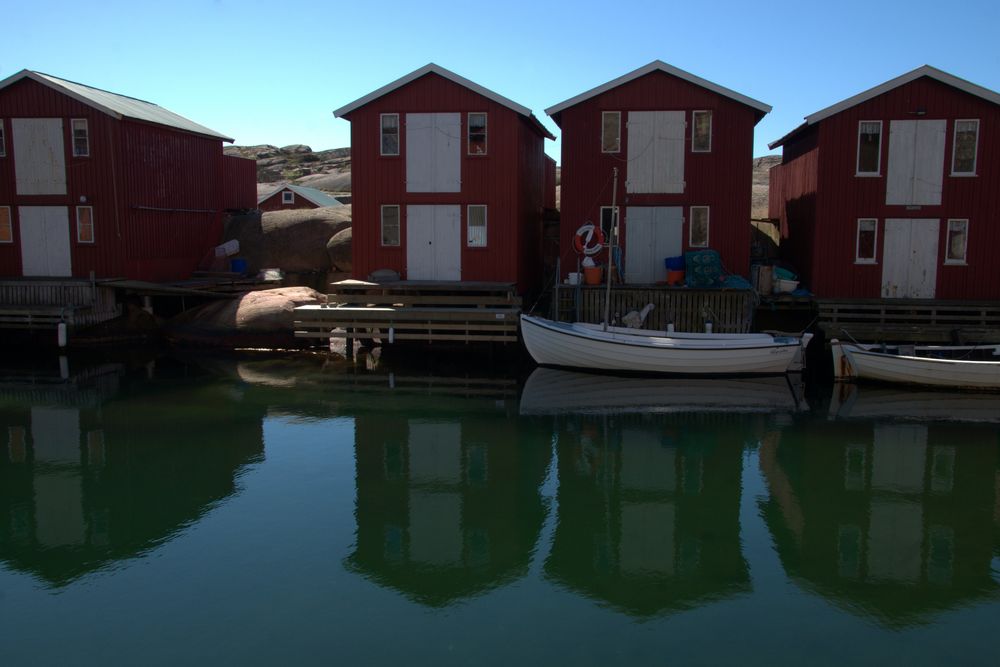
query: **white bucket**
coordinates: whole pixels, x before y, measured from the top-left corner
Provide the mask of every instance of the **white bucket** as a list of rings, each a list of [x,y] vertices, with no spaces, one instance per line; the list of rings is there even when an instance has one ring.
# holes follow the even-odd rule
[[[569,272],[567,282],[571,285],[576,285],[580,284],[581,280],[581,273],[577,272]]]

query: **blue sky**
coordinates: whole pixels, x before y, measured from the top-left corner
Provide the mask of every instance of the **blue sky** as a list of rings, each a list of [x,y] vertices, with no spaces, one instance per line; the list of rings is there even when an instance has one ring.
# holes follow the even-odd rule
[[[167,3],[118,2],[85,3],[40,0],[6,4],[4,37],[0,42],[0,79],[25,67],[154,102],[236,139],[236,144],[307,144],[317,150],[349,145],[349,123],[334,118],[331,111],[432,61],[530,108],[558,137],[558,131],[543,109],[658,59],[771,105],[775,109],[756,127],[754,155],[769,154],[766,144],[799,124],[804,116],[926,63],[993,90],[1000,90],[1000,1],[976,0],[965,3],[923,2],[700,2],[557,2],[509,0],[501,2],[292,1],[267,3],[226,0],[184,0]],[[548,142],[547,151],[558,160],[559,142]]]

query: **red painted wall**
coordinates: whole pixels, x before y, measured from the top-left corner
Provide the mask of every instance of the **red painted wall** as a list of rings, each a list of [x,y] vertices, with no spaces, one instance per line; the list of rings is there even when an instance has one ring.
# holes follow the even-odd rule
[[[27,78],[0,91],[0,118],[4,118],[8,147],[7,156],[0,159],[0,205],[11,205],[15,226],[15,243],[0,247],[0,276],[21,276],[20,247],[17,206],[44,205],[69,207],[71,258],[73,276],[122,277],[150,280],[185,279],[220,238],[224,191],[222,141],[127,119],[119,120]],[[29,196],[16,194],[10,118],[63,118],[67,185],[67,195]],[[83,202],[93,207],[95,243],[85,244],[76,241],[75,207]],[[72,118],[88,118],[90,157],[73,158],[70,124]]]
[[[223,154],[224,197],[222,204],[224,209],[252,209],[257,207],[256,177],[256,160]]]
[[[262,211],[269,212],[286,210],[307,209],[319,208],[313,203],[296,193],[292,204],[283,204],[281,195],[286,189],[282,188],[261,202],[256,206]]]
[[[1000,144],[1000,107],[925,76],[821,121],[816,131],[817,175],[814,211],[797,225],[789,220],[789,233],[794,238],[797,226],[812,226],[815,230],[805,243],[792,245],[792,258],[800,267],[808,266],[809,286],[817,296],[828,298],[880,298],[884,254],[885,218],[935,218],[940,220],[939,255],[937,270],[936,299],[1000,299],[1000,275],[995,268],[995,254],[1000,245],[1000,225],[996,225],[1000,202],[1000,155],[992,148]],[[913,207],[885,204],[890,120],[947,119],[942,205]],[[950,177],[954,124],[955,119],[979,118],[980,124],[977,157],[977,177]],[[880,177],[855,177],[858,123],[863,120],[883,120]],[[967,266],[943,265],[948,218],[969,219]],[[878,218],[878,264],[855,264],[857,218]],[[784,153],[801,152],[801,143],[810,140],[806,134],[785,144]],[[914,112],[919,109],[925,112],[918,117]]]
[[[617,206],[683,206],[685,219],[684,242],[687,251],[689,206],[710,206],[710,247],[718,251],[728,271],[747,276],[749,271],[750,225],[753,132],[759,112],[741,103],[658,70],[586,100],[554,115],[562,130],[561,191],[561,241],[563,274],[575,269],[577,255],[573,249],[573,234],[582,223],[599,219],[600,207],[612,204],[612,169],[619,167]],[[688,127],[684,162],[685,192],[677,194],[626,194],[628,135],[626,124],[629,111],[649,111],[685,110]],[[691,110],[712,110],[712,150],[707,153],[692,153],[690,149]],[[621,151],[611,154],[601,152],[602,111],[622,111]],[[622,246],[625,238],[626,212],[622,210]]]
[[[406,278],[406,204],[461,204],[462,280],[516,282],[521,293],[534,287],[534,279],[526,269],[528,265],[526,234],[533,236],[535,227],[540,226],[543,153],[543,139],[520,114],[432,72],[345,115],[352,125],[352,220],[354,277],[363,279],[376,269],[390,268]],[[406,160],[405,113],[462,113],[461,193],[407,193],[405,183]],[[484,249],[466,247],[466,205],[483,203],[488,206],[487,245]],[[488,113],[488,155],[467,156],[467,112]],[[400,113],[400,156],[380,156],[380,117],[382,113]],[[401,246],[382,247],[380,229],[380,206],[396,204],[401,206]]]

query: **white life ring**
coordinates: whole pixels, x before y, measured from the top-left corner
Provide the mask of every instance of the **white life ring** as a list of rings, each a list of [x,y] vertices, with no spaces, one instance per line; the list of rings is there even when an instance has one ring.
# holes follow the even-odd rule
[[[603,232],[599,226],[596,226],[592,223],[586,223],[579,227],[575,234],[574,241],[574,246],[577,252],[587,256],[591,256],[600,252],[605,242],[605,238]]]

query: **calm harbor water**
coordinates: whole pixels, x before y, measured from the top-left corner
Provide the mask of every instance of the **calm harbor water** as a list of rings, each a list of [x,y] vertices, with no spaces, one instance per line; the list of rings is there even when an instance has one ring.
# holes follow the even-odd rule
[[[1000,396],[901,391],[864,386],[810,399],[784,379],[711,381],[616,378],[540,369],[522,378],[433,375],[376,362],[346,367],[311,356],[170,359],[93,363],[32,363],[0,371],[0,615],[4,665],[69,664],[713,664],[996,663],[1000,638]]]

